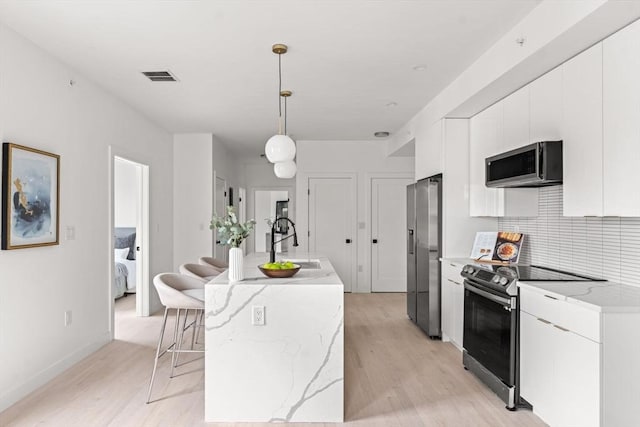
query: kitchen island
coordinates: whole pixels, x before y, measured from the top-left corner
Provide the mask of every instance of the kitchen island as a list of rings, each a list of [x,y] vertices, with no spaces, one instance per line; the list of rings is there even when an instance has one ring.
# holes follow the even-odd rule
[[[205,285],[205,422],[343,422],[344,361],[343,284],[326,257],[297,252],[280,258],[295,260],[317,260],[308,264],[311,268],[302,268],[294,277],[286,279],[274,279],[264,276],[256,266],[269,261],[268,253],[249,254],[244,260],[244,281],[229,284],[226,271]]]

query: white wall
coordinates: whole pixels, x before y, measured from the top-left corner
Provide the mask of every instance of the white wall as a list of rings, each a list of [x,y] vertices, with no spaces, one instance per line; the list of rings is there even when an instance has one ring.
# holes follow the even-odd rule
[[[225,179],[227,187],[234,187],[234,205],[237,206],[238,189],[243,175],[235,155],[229,150],[221,140],[211,133],[187,133],[174,135],[173,148],[174,181],[173,186],[174,202],[173,206],[174,226],[173,267],[176,272],[181,263],[197,262],[199,257],[213,255],[214,240],[209,225],[215,209],[215,186],[214,181],[216,176]]]
[[[139,185],[141,177],[141,172],[139,166],[131,162],[122,159],[116,158],[114,162],[114,223],[115,227],[137,227],[137,218],[138,202],[140,197],[139,192]]]
[[[298,141],[297,146],[296,204],[297,220],[299,236],[299,243],[302,248],[308,248],[307,232],[308,228],[308,178],[314,174],[343,173],[355,173],[357,182],[357,219],[358,223],[364,224],[364,228],[358,227],[358,233],[354,243],[357,247],[357,264],[362,267],[362,272],[357,272],[357,283],[352,284],[352,292],[370,292],[371,288],[369,257],[370,247],[369,237],[371,224],[369,216],[370,204],[370,198],[368,180],[373,174],[397,174],[412,177],[414,173],[414,157],[387,157],[387,144],[383,141]],[[398,215],[404,217],[406,206],[399,207]]]
[[[213,158],[213,169],[217,176],[222,177],[227,181],[227,187],[234,187],[234,197],[237,201],[237,188],[240,186],[242,178],[242,172],[237,158],[219,138],[212,134],[213,142],[213,150],[212,154]]]
[[[173,210],[174,216],[174,229],[173,264],[176,272],[180,263],[196,263],[199,257],[212,255],[212,232],[209,227],[213,211],[213,139],[211,134],[197,134],[174,134],[173,154],[174,174],[173,192],[174,196]]]
[[[171,136],[120,101],[4,26],[0,26],[0,136],[3,140],[34,147],[61,155],[60,196],[60,222],[62,234],[59,246],[55,246],[0,252],[0,385],[0,411],[110,340],[109,289],[110,250],[109,177],[109,145],[116,145],[126,152],[136,153],[150,165],[150,199],[150,275],[171,269],[172,260],[172,194],[167,189],[172,187]],[[64,231],[67,226],[75,226],[75,240],[64,240]],[[64,310],[73,310],[73,324],[64,327]],[[158,307],[157,297],[153,291],[152,309]]]

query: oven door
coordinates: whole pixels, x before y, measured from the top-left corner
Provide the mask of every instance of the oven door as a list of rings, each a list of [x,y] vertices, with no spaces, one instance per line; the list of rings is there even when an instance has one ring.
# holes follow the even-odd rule
[[[509,386],[515,386],[516,368],[516,335],[517,309],[512,309],[512,302],[509,297],[501,296],[480,288],[470,281],[464,280],[464,325],[463,346],[466,352],[502,381]]]

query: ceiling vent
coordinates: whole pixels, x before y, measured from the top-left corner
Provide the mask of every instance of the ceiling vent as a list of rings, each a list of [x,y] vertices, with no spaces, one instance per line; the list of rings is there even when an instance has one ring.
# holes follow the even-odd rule
[[[141,73],[143,74],[152,81],[157,82],[174,82],[178,79],[168,71],[147,71]]]

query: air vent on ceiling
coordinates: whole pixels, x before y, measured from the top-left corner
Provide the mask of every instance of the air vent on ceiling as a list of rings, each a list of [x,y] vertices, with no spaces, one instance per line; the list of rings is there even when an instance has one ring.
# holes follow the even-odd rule
[[[168,71],[147,71],[141,73],[143,74],[152,81],[157,82],[173,82],[177,81],[176,77]]]

